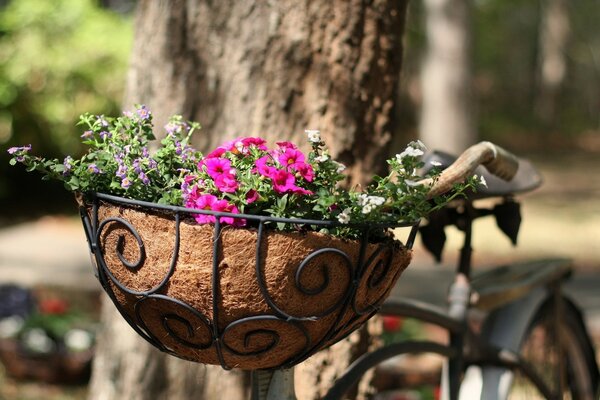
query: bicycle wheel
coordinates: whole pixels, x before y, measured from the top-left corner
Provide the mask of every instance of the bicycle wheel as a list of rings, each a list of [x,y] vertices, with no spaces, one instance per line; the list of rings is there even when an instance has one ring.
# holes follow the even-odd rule
[[[553,301],[548,301],[537,312],[521,341],[520,355],[530,366],[558,399],[588,400],[595,400],[598,388],[598,370],[592,345],[581,320],[577,314],[577,310],[569,303],[563,302],[564,308],[563,319],[557,320]],[[506,386],[507,399],[511,400],[532,399],[541,399],[545,398],[527,376],[520,369],[509,373],[502,381]]]

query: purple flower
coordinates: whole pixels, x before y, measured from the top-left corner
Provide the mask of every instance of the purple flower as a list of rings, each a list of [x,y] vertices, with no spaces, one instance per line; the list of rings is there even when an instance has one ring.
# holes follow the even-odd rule
[[[65,156],[63,163],[64,169],[62,174],[64,175],[62,176],[68,176],[73,166],[72,161],[73,163],[73,159],[71,156],[67,156],[66,158]]]
[[[108,122],[105,118],[104,115],[99,115],[101,116],[97,116],[97,120],[100,124],[101,126],[106,127],[110,124]]]
[[[144,185],[148,185],[150,183],[150,179],[148,177],[144,172],[140,172],[138,176],[140,180],[141,180]]]
[[[100,138],[103,140],[109,139],[112,135],[110,132],[105,131],[101,131],[99,134]]]
[[[89,139],[93,138],[93,132],[90,130],[86,130],[81,136],[82,139]]]
[[[28,145],[20,147],[12,147],[7,150],[10,155],[12,155],[16,153],[26,153],[30,151],[32,147],[31,144]]]
[[[136,111],[141,120],[146,120],[150,118],[151,114],[150,110],[147,109],[145,105],[140,105],[142,106],[138,109]]]
[[[129,178],[125,177],[126,178],[122,179],[121,186],[122,188],[127,189],[131,186],[132,183]]]
[[[126,165],[122,164],[120,164],[116,173],[116,176],[122,179],[124,179],[127,175],[128,169]]]
[[[93,163],[88,166],[88,171],[92,173],[97,174],[101,173],[101,171],[96,164]]]
[[[138,174],[142,172],[141,164],[141,160],[138,158],[137,158],[133,161],[132,165],[136,174],[137,172]]]
[[[149,151],[147,147],[143,147],[142,150],[142,156],[145,158],[149,158]]]

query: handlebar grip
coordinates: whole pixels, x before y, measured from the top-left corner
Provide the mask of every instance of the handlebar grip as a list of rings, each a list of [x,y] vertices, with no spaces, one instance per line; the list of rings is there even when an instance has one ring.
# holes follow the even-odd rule
[[[455,183],[462,182],[474,173],[475,169],[480,165],[485,166],[488,171],[494,175],[504,180],[509,181],[514,177],[518,169],[519,163],[517,157],[500,147],[490,142],[484,141],[470,147],[462,153],[454,163],[444,170],[436,181],[429,179],[424,179],[420,183],[432,186],[431,187],[427,197],[432,198],[446,192],[450,191]]]
[[[490,142],[482,142],[494,149],[495,153],[495,157],[490,161],[483,164],[490,173],[506,181],[510,181],[516,174],[518,170],[519,164],[518,158],[514,155],[506,150]]]

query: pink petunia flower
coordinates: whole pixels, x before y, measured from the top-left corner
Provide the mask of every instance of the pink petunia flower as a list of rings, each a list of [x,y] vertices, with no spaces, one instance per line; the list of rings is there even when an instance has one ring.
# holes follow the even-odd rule
[[[256,137],[248,137],[240,139],[244,146],[248,147],[253,146],[257,147],[260,150],[266,150],[268,149],[266,145],[266,140]]]
[[[278,156],[278,160],[282,166],[286,167],[290,167],[295,169],[297,165],[304,164],[305,158],[304,154],[300,150],[290,148],[286,148],[285,151]]]
[[[197,198],[193,208],[203,210],[209,210],[219,212],[225,212],[235,214],[239,214],[239,211],[236,206],[223,199],[219,199],[215,196],[210,194],[203,194]],[[230,217],[221,217],[219,222],[239,227],[245,226],[246,222],[245,219]],[[195,219],[199,224],[214,223],[216,220],[215,216],[204,214],[196,214]]]
[[[231,204],[225,200],[219,200],[212,204],[212,211],[225,212],[235,214],[239,214],[239,210],[235,205]],[[246,222],[245,219],[240,218],[228,217],[221,217],[220,219],[221,223],[229,224],[238,227],[245,226]]]
[[[192,204],[190,204],[191,208],[203,210],[212,210],[214,205],[218,200],[216,196],[208,194],[204,194],[199,196],[198,196]],[[195,214],[194,217],[199,224],[214,223],[216,218],[212,215],[202,214]]]
[[[219,191],[226,193],[234,193],[240,185],[236,180],[234,175],[228,172],[217,176],[214,178],[214,182]]]
[[[277,145],[283,150],[290,149],[294,150],[298,148],[294,143],[287,141],[282,141],[280,142],[276,142]]]
[[[212,152],[205,156],[205,159],[218,158],[225,154],[227,150],[225,147],[221,146],[219,146],[219,147],[212,151]],[[201,160],[200,163],[203,163],[204,160]]]
[[[293,186],[295,187],[291,190],[294,194],[303,195],[310,195],[315,194],[311,191],[297,186]]]
[[[258,192],[256,190],[252,189],[246,193],[246,203],[249,204],[250,204],[258,200],[259,196]]]
[[[221,158],[211,158],[204,161],[204,165],[206,166],[206,171],[211,178],[215,179],[221,175],[226,174],[231,174],[231,161],[227,159]]]
[[[300,174],[300,176],[308,182],[312,182],[314,178],[314,171],[311,165],[306,163],[299,163],[301,164],[296,164],[295,167],[296,171]]]
[[[274,169],[276,170],[270,175],[272,181],[274,190],[279,193],[284,193],[288,191],[292,191],[296,188],[295,183],[295,179],[294,175],[285,170]]]
[[[255,161],[255,164],[257,168],[257,172],[261,175],[267,177],[271,177],[277,170],[277,169],[267,164],[272,160],[270,156],[263,156]]]

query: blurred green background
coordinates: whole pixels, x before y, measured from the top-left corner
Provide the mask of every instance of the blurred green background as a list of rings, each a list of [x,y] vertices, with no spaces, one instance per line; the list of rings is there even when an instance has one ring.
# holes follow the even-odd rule
[[[74,210],[70,195],[57,183],[45,183],[41,200],[39,176],[9,166],[6,148],[32,143],[35,154],[58,158],[82,152],[79,142],[80,131],[74,125],[82,112],[112,115],[119,114],[133,32],[133,16],[134,0],[11,0],[0,1],[0,150],[0,225],[47,213]],[[600,36],[598,28],[600,2],[595,0],[568,1],[569,39],[564,56],[567,64],[566,75],[554,100],[555,106],[551,116],[540,116],[536,109],[539,81],[539,30],[545,2],[530,0],[474,0],[472,9],[473,59],[477,121],[480,138],[495,141],[516,151],[533,153],[543,151],[600,152]],[[419,1],[412,1],[410,7],[406,38],[407,48],[402,80],[400,115],[402,122],[401,142],[416,137],[420,99],[418,79],[426,41],[424,30],[424,5]]]
[[[70,195],[63,190],[61,185],[53,182],[44,183],[44,195],[40,196],[40,177],[25,172],[23,168],[11,168],[8,164],[7,147],[31,144],[36,154],[63,159],[64,155],[81,153],[79,130],[75,125],[80,114],[87,112],[102,114],[119,114],[133,32],[132,17],[132,2],[100,2],[92,0],[17,0],[0,3],[0,149],[0,222],[33,217],[45,213],[74,209]]]

